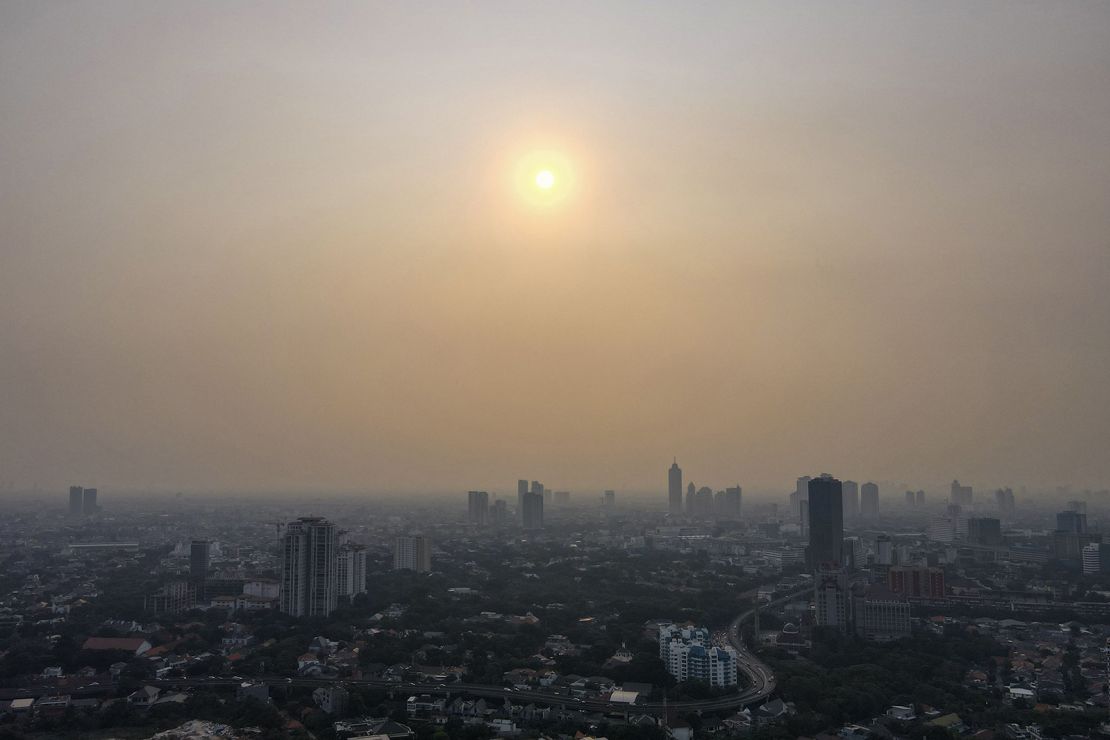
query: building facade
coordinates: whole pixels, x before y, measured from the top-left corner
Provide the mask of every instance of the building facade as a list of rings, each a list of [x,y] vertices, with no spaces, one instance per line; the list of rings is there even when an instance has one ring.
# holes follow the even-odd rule
[[[394,556],[394,570],[410,570],[422,573],[431,572],[431,544],[429,539],[422,535],[412,535],[410,536],[398,536],[395,541]]]
[[[669,673],[679,681],[698,680],[706,683],[713,687],[729,687],[737,685],[737,654],[732,648],[711,646],[709,629],[703,628],[662,625],[659,634],[660,657],[666,666]]]
[[[338,589],[337,576],[337,542],[335,525],[320,517],[303,517],[287,525],[283,539],[282,574],[279,607],[282,612],[295,616],[328,616],[337,606]]]

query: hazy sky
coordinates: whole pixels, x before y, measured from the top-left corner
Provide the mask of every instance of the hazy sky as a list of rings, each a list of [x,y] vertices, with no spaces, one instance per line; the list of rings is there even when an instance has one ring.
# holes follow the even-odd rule
[[[1110,2],[639,3],[78,3],[0,2],[0,483],[175,488],[507,489],[524,476],[564,489],[663,489],[672,454],[697,484],[789,485],[801,473],[932,483],[958,477],[974,485],[1110,485]],[[557,207],[535,208],[514,189],[515,165],[539,150],[560,152],[573,170],[575,188]]]

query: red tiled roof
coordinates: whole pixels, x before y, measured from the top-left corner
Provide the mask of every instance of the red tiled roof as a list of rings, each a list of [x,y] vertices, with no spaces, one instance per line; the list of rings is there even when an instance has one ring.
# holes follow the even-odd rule
[[[120,650],[134,653],[138,651],[146,641],[142,638],[121,638],[89,637],[82,646],[82,649],[89,650]]]

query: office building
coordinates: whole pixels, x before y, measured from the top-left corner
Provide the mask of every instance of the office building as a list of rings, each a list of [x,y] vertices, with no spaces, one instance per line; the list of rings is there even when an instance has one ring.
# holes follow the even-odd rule
[[[677,464],[676,458],[668,472],[668,511],[673,516],[680,516],[683,512],[682,485],[682,471]]]
[[[859,588],[853,595],[852,619],[855,633],[865,640],[888,641],[910,636],[911,631],[910,606],[908,601],[904,596],[894,593],[887,587],[879,583]]]
[[[840,567],[822,563],[816,572],[814,584],[815,592],[814,596],[817,625],[831,627],[846,633],[849,628],[850,610],[847,573]]]
[[[367,556],[366,548],[361,545],[348,543],[340,546],[337,557],[337,595],[350,599],[357,595],[367,591],[366,580]]]
[[[525,531],[538,531],[543,529],[544,523],[544,499],[542,493],[538,492],[530,492],[523,498],[522,525]]]
[[[967,538],[969,543],[988,546],[999,546],[1003,544],[1000,519],[985,517],[973,517],[967,519]]]
[[[422,573],[431,572],[431,544],[428,538],[421,535],[413,535],[411,536],[399,536],[395,539],[394,558],[394,570],[410,570]],[[530,492],[525,499],[539,495]]]
[[[801,476],[796,481],[796,486],[795,491],[790,494],[790,506],[794,515],[800,519],[804,520],[802,513],[802,502],[808,500],[808,485],[811,478],[808,476]]]
[[[83,508],[83,489],[79,486],[71,486],[69,489],[68,512],[71,517],[78,517],[82,514]]]
[[[808,537],[809,531],[809,501],[806,499],[802,499],[798,501],[799,511],[799,531],[802,537]]]
[[[875,547],[875,554],[874,561],[876,565],[889,566],[894,564],[894,549],[892,539],[887,535],[880,535],[876,538]]]
[[[1086,514],[1076,511],[1066,511],[1056,514],[1056,531],[1061,532],[1081,534],[1087,533],[1087,519]]]
[[[471,525],[484,526],[488,525],[489,513],[489,496],[488,492],[482,491],[468,491],[468,520]]]
[[[879,516],[879,490],[877,484],[869,482],[860,486],[860,515],[861,519],[867,522],[875,522]]]
[[[844,517],[845,521],[855,521],[859,516],[859,484],[851,480],[846,480],[842,482],[842,496]]]
[[[842,485],[840,481],[827,474],[808,481],[809,566],[815,570],[822,565],[840,566],[844,564],[843,549],[844,534],[843,530]]]
[[[953,480],[951,486],[950,503],[958,505],[962,507],[971,507],[973,500],[973,490],[971,486],[964,486],[960,484],[958,480]]]
[[[338,589],[337,578],[337,537],[335,525],[320,517],[302,517],[287,525],[283,538],[282,572],[279,605],[280,611],[293,616],[328,616],[337,606]]]
[[[1094,575],[1110,573],[1110,544],[1098,542],[1092,542],[1082,547],[1082,571],[1084,575]]]
[[[98,492],[96,488],[83,488],[82,507],[82,512],[84,516],[90,516],[98,513],[99,509],[97,498]]]
[[[669,673],[679,681],[698,680],[716,688],[724,688],[737,686],[737,654],[732,648],[711,646],[709,629],[692,627],[680,627],[673,625],[661,625],[659,633],[659,654]]]
[[[927,537],[932,540],[946,543],[955,541],[959,525],[957,518],[951,515],[946,514],[933,517],[929,523],[926,532]]]

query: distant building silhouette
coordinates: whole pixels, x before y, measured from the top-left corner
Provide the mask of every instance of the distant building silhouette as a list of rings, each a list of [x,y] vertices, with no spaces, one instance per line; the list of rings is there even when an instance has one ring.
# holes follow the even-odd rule
[[[603,505],[605,509],[610,510],[615,507],[616,495],[614,490],[605,490],[603,494]]]
[[[879,515],[879,489],[876,483],[868,482],[861,485],[860,490],[860,515],[863,520],[869,522],[873,522],[877,520]]]
[[[844,536],[843,529],[842,483],[826,473],[819,477],[811,479],[808,483],[809,557],[810,567],[815,570],[822,565],[844,566],[843,547]]]
[[[508,508],[505,500],[499,499],[494,502],[492,510],[492,522],[495,527],[503,527],[507,525],[509,521]]]
[[[668,472],[668,511],[673,516],[681,516],[683,510],[682,487],[682,471],[677,464],[676,458]]]
[[[846,480],[842,482],[842,496],[844,517],[845,521],[855,521],[859,516],[859,486],[857,482],[850,480]]]
[[[522,525],[525,531],[538,531],[543,529],[544,523],[544,500],[542,492],[530,492],[524,496],[522,514]]]
[[[1066,511],[1056,514],[1056,531],[1061,532],[1081,534],[1087,533],[1087,518],[1085,513],[1074,511]]]
[[[287,525],[283,539],[282,576],[279,602],[281,611],[292,616],[328,616],[337,607],[337,542],[335,525],[320,517],[302,517]]]
[[[83,490],[81,486],[71,486],[69,489],[68,512],[71,517],[78,517],[82,514],[83,506]]]
[[[193,587],[196,599],[201,603],[206,603],[207,595],[206,586],[210,564],[211,542],[205,539],[192,539],[190,546],[190,574],[189,581]]]
[[[470,524],[480,526],[486,526],[489,518],[489,496],[488,492],[482,491],[468,491],[468,520]]]
[[[951,486],[950,503],[959,505],[963,507],[970,507],[973,502],[973,490],[971,486],[964,486],[960,484],[958,480],[953,480]]]
[[[98,493],[97,488],[83,488],[82,509],[83,516],[89,516],[98,513],[99,509],[97,497]]]

